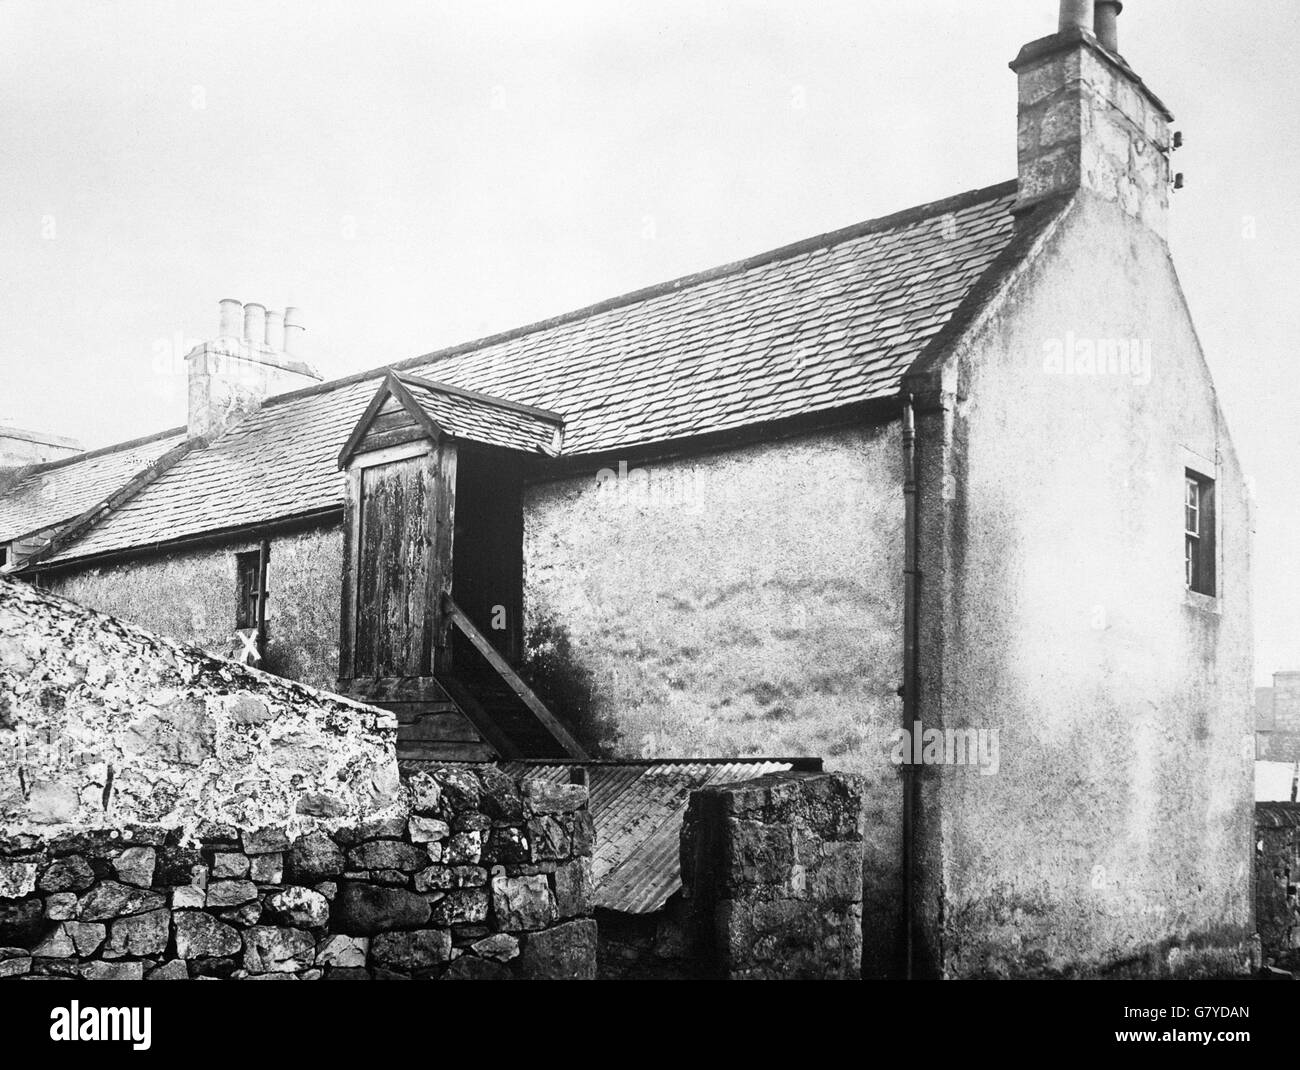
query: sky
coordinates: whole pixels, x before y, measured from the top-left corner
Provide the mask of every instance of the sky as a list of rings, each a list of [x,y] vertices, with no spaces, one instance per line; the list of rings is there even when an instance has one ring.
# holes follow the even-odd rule
[[[0,374],[0,422],[76,437],[89,448],[185,423],[184,352],[215,332],[219,298],[302,308],[308,358],[328,377],[393,362],[927,201],[1015,177],[1015,77],[1006,67],[1022,44],[1055,31],[1057,0],[907,0],[560,2],[79,2],[0,0]],[[1186,144],[1174,159],[1187,184],[1176,196],[1170,244],[1256,502],[1255,581],[1257,680],[1300,665],[1300,480],[1300,385],[1294,339],[1300,339],[1300,74],[1294,61],[1300,6],[1295,0],[1128,0],[1120,20],[1121,52],[1175,113]]]

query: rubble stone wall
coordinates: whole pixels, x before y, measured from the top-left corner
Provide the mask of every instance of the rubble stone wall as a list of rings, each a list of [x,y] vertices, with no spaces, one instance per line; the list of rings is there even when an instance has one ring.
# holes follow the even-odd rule
[[[354,826],[249,829],[207,822],[193,833],[151,826],[8,835],[0,839],[0,977],[65,976],[93,979],[282,978],[319,979],[589,979],[596,975],[596,924],[591,918],[591,828],[585,787],[530,781],[521,786],[495,767],[449,767],[417,772],[404,787],[397,812]]]
[[[396,722],[393,714],[236,664],[15,581],[0,579],[0,826],[10,832],[150,825],[191,832],[203,821],[249,829],[316,819],[357,825],[396,804],[399,779],[395,752]]]
[[[867,805],[862,778],[851,774],[782,772],[736,784],[701,789],[692,793],[681,837],[683,896],[689,913],[694,955],[702,971],[728,979],[855,979],[861,976],[863,948],[863,866]]]

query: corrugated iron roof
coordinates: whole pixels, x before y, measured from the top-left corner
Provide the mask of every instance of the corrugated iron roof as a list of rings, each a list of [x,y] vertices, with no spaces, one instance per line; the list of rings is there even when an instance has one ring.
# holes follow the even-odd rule
[[[1256,826],[1267,828],[1300,828],[1300,802],[1293,802],[1271,801],[1271,802],[1256,802]]]
[[[679,839],[690,793],[698,788],[749,780],[774,772],[791,770],[795,762],[781,759],[735,760],[720,759],[673,762],[586,763],[591,813],[597,838],[592,863],[596,907],[624,913],[640,914],[658,911],[681,886]],[[513,776],[567,783],[572,761],[559,763],[513,762],[501,766]]]

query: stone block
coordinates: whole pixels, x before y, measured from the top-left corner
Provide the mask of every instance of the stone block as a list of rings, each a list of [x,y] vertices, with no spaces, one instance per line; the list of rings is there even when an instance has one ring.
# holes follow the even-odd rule
[[[442,858],[444,862],[451,865],[468,864],[476,864],[480,861],[482,852],[482,833],[478,831],[454,832],[443,845]]]
[[[343,853],[330,837],[322,832],[313,832],[297,840],[290,851],[288,862],[288,875],[291,880],[302,884],[312,883],[334,877],[343,872],[345,862]]]
[[[491,884],[493,908],[498,928],[507,931],[521,931],[541,929],[551,924],[556,918],[555,902],[546,875],[509,877],[494,870]]]
[[[215,880],[243,879],[248,877],[250,865],[249,857],[241,852],[216,852],[213,857],[211,875]]]
[[[487,892],[481,889],[459,889],[448,892],[432,906],[430,918],[433,924],[445,926],[486,921],[488,916],[489,900]]]
[[[364,870],[390,869],[412,874],[428,865],[428,854],[421,846],[394,840],[373,840],[352,848],[348,853],[348,864]]]
[[[318,929],[327,927],[331,905],[325,896],[314,890],[299,886],[288,886],[268,895],[265,901],[265,908],[277,922],[297,928]]]
[[[366,965],[370,942],[369,938],[335,934],[326,937],[317,944],[316,965],[332,967],[362,967]]]
[[[518,823],[523,820],[523,801],[521,793],[513,778],[495,766],[486,766],[476,771],[482,787],[480,804],[484,812],[494,820]]]
[[[570,784],[556,784],[548,781],[531,779],[523,782],[522,795],[526,814],[532,815],[573,813],[586,807],[588,802],[588,790],[585,786]]]
[[[449,835],[451,830],[448,823],[438,818],[419,815],[413,815],[408,822],[409,839],[414,843],[426,843],[444,840]]]
[[[443,802],[448,811],[454,813],[479,810],[482,791],[481,783],[473,771],[462,768],[448,767],[432,771],[431,776],[440,789]]]
[[[519,941],[517,937],[506,933],[496,933],[483,938],[470,945],[473,952],[482,958],[505,962],[517,957],[519,953]]]
[[[426,924],[430,914],[430,904],[422,895],[402,889],[352,882],[347,882],[341,885],[332,906],[333,929],[341,933],[351,935],[371,935],[393,929],[415,929]]]
[[[156,863],[156,853],[154,847],[144,846],[133,846],[120,851],[111,861],[117,878],[124,883],[147,888],[152,886]]]
[[[166,949],[170,934],[171,912],[165,908],[115,920],[110,925],[108,939],[103,951],[104,959],[161,955]]]
[[[520,827],[507,826],[492,828],[483,847],[481,859],[485,864],[506,864],[527,861],[530,857],[530,843]]]
[[[260,884],[277,884],[282,881],[284,872],[284,854],[279,851],[251,856],[248,877],[254,882]]]
[[[436,815],[441,811],[442,793],[440,785],[427,772],[419,771],[409,778],[407,785],[410,809],[418,815]]]
[[[38,868],[36,862],[12,861],[0,861],[0,899],[21,899],[36,891]]]
[[[451,953],[451,935],[443,929],[425,929],[408,932],[391,932],[376,936],[371,943],[371,953],[375,963],[397,970],[410,971],[429,968],[448,961]]]
[[[103,881],[80,898],[76,918],[82,921],[101,921],[154,911],[166,906],[166,901],[162,894],[112,881]]]
[[[202,911],[176,911],[174,918],[177,955],[182,959],[213,958],[232,956],[240,951],[242,942],[239,931]]]
[[[555,898],[557,915],[561,918],[569,918],[591,914],[594,893],[590,862],[587,858],[577,858],[557,867],[555,873]]]
[[[278,973],[288,973],[310,968],[314,964],[316,943],[311,934],[296,928],[258,925],[246,930],[243,937],[244,952],[243,966],[251,974]]]
[[[45,896],[45,917],[51,920],[72,920],[75,916],[79,897],[73,892],[59,892]]]
[[[122,961],[118,962],[94,961],[80,965],[79,972],[85,980],[117,980],[138,981],[143,979],[144,965],[141,961]]]
[[[241,842],[245,854],[251,855],[287,851],[291,847],[287,834],[283,828],[273,827],[267,827],[262,829],[252,830],[246,830],[241,833]]]
[[[227,880],[225,881],[215,881],[208,885],[206,892],[206,906],[210,909],[222,909],[240,906],[258,899],[258,890],[252,882],[247,880]]]
[[[597,927],[595,921],[587,919],[566,922],[549,929],[531,934],[527,937],[517,964],[518,976],[524,979],[557,979],[596,980],[597,960]]]
[[[531,861],[551,861],[567,859],[572,851],[570,834],[561,820],[554,816],[543,814],[528,820],[528,836],[531,846]]]

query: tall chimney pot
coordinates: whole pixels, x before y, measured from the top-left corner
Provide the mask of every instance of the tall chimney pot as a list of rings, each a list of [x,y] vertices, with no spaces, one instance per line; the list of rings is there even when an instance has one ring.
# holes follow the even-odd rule
[[[239,338],[242,334],[242,303],[235,299],[222,299],[219,303],[219,326],[218,337]]]
[[[1072,29],[1077,29],[1089,31],[1093,31],[1094,0],[1061,0],[1058,32],[1064,33]]]
[[[1097,0],[1094,11],[1095,33],[1100,43],[1111,52],[1119,54],[1117,19],[1123,8],[1122,0]]]
[[[265,337],[265,323],[266,311],[264,306],[259,303],[250,302],[244,305],[244,341],[263,345]]]
[[[265,344],[273,350],[278,352],[283,351],[285,338],[284,323],[284,314],[278,311],[268,309],[266,313],[265,326]]]
[[[300,308],[290,306],[285,308],[283,322],[283,351],[290,356],[301,357],[305,330],[302,324]]]

